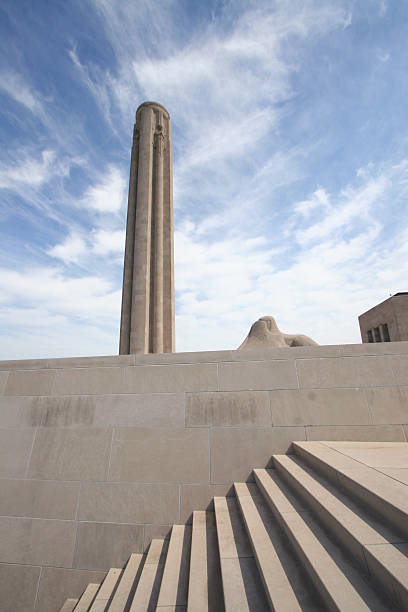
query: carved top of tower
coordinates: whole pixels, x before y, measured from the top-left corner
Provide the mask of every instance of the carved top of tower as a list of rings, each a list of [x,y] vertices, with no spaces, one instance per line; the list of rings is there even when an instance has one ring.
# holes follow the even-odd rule
[[[154,101],[146,101],[139,106],[136,111],[136,115],[142,107],[146,107],[144,106],[155,108],[155,109],[163,111],[168,119],[170,119],[170,117],[169,113],[165,107],[159,103]]]

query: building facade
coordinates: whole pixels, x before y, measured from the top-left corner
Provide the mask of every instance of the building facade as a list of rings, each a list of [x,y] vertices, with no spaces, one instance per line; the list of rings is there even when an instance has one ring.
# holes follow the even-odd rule
[[[384,342],[401,341],[408,340],[408,292],[399,292],[359,316],[359,321],[362,343]]]

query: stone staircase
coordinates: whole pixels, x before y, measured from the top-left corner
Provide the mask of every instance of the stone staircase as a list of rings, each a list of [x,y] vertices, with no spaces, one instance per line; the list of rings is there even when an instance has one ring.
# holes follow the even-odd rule
[[[146,555],[132,554],[123,569],[111,568],[101,585],[89,584],[80,599],[67,599],[60,612],[80,612],[168,610],[215,611],[276,610],[288,612],[299,610],[408,610],[408,505],[407,468],[391,476],[331,447],[332,443],[294,442],[294,455],[276,455],[272,457],[272,469],[254,469],[252,482],[234,484],[232,497],[215,497],[210,511],[195,511],[191,525],[173,525],[169,539],[153,539]]]

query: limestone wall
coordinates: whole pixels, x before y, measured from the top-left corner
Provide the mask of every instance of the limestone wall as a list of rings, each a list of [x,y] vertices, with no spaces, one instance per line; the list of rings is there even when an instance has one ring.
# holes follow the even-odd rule
[[[205,508],[214,494],[225,494],[234,480],[245,480],[253,467],[267,465],[271,453],[287,453],[293,440],[353,440],[406,441],[408,432],[408,342],[272,349],[261,351],[233,351],[0,362],[0,610],[31,610],[52,612],[66,596],[72,596],[89,582],[102,579],[104,568],[123,565],[130,553],[144,550],[152,537],[167,533],[172,523],[187,521],[193,509]]]

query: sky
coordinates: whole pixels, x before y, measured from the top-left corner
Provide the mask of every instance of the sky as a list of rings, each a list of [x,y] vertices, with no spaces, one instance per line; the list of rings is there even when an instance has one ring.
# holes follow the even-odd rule
[[[131,142],[136,108],[145,100],[157,100],[169,110],[172,120],[175,227],[176,351],[234,349],[243,341],[251,324],[261,316],[273,315],[284,333],[305,333],[320,344],[360,343],[358,315],[395,293],[408,290],[408,77],[408,2],[402,0],[84,0],[0,0],[0,359],[13,359],[114,354],[118,352],[124,241]]]

